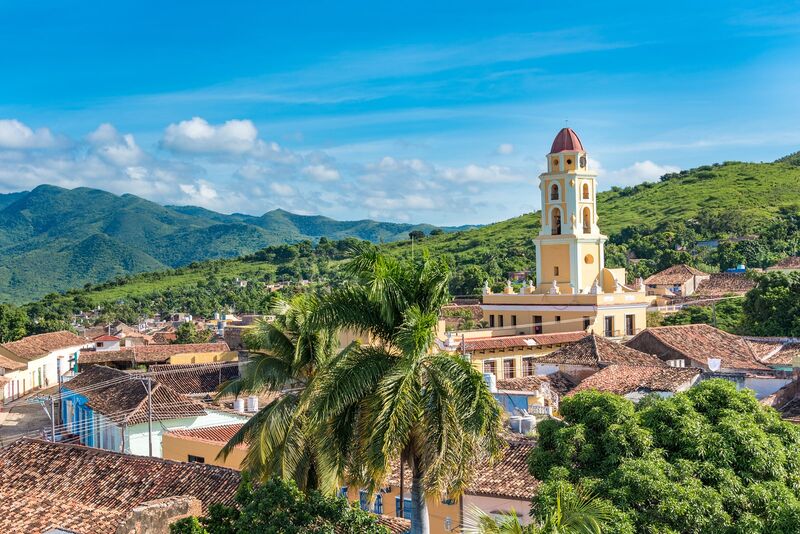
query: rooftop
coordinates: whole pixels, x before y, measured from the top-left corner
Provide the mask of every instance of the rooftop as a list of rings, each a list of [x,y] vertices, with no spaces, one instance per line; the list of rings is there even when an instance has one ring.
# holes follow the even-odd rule
[[[54,332],[28,336],[16,341],[2,344],[2,347],[22,359],[30,361],[46,355],[56,350],[75,347],[78,348],[88,343],[87,339],[78,336],[68,331]]]
[[[119,524],[135,507],[152,500],[182,495],[188,495],[199,499],[205,508],[210,503],[232,504],[241,475],[235,470],[198,463],[185,463],[117,453],[75,445],[57,444],[38,440],[22,439],[0,451],[0,497],[3,503],[3,512],[0,516],[0,532],[38,534],[54,526],[81,534],[114,534]]]
[[[97,351],[85,350],[80,352],[79,363],[84,364],[103,363],[121,361],[130,361],[137,364],[158,363],[167,363],[171,357],[179,354],[196,353],[216,353],[229,352],[229,347],[224,341],[214,343],[180,344],[154,344],[130,347],[115,351]]]
[[[781,260],[775,264],[767,268],[767,270],[779,270],[800,269],[800,256],[790,256]]]
[[[678,285],[682,284],[696,276],[707,277],[711,275],[685,264],[679,264],[668,268],[652,275],[643,281],[647,285]]]
[[[588,335],[584,332],[581,331],[577,332],[554,333],[548,334],[535,334],[478,338],[468,339],[464,341],[464,350],[468,352],[493,349],[527,347],[535,347],[573,343],[582,339]]]
[[[87,399],[88,406],[117,423],[136,424],[147,422],[148,418],[147,387],[142,377],[107,367],[96,365],[80,373],[74,378],[64,384],[64,389],[80,394]],[[153,381],[151,393],[152,397],[152,417],[154,421],[165,420],[206,415],[203,405],[173,390],[157,381]]]
[[[673,326],[651,327],[646,329],[627,342],[629,347],[656,355],[664,360],[675,359],[687,359],[706,368],[709,358],[721,359],[721,369],[738,369],[750,371],[764,371],[770,369],[758,361],[754,352],[744,338],[726,332],[706,324],[674,325]]]
[[[676,392],[690,386],[699,376],[702,370],[695,368],[655,367],[620,365],[611,365],[588,377],[572,390],[567,395],[591,389],[623,395],[639,391]]]
[[[219,362],[217,363],[195,364],[158,364],[150,366],[147,375],[162,384],[181,394],[196,395],[214,392],[218,389],[220,385],[239,376],[238,362]]]
[[[550,153],[558,153],[564,151],[584,151],[581,141],[575,131],[570,128],[566,127],[560,130],[553,141],[551,148]]]
[[[171,430],[167,434],[177,437],[221,445],[225,444],[242,428],[243,424],[233,424],[229,425],[224,425],[199,428]]]
[[[543,376],[530,375],[530,376],[519,377],[515,378],[498,380],[496,384],[498,390],[511,391],[536,391],[540,389],[545,382],[549,382],[548,378]]]
[[[556,364],[567,365],[604,366],[612,364],[641,365],[648,366],[665,366],[666,364],[656,357],[592,333],[577,342],[561,348],[549,354],[537,357],[535,361]]]
[[[695,290],[693,297],[722,297],[728,295],[736,295],[746,293],[755,287],[756,282],[744,273],[712,273],[709,279],[702,281]]]

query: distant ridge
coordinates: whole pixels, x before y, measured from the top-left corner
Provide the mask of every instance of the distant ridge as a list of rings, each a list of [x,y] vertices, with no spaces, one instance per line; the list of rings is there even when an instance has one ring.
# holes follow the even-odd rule
[[[327,217],[298,215],[282,210],[273,210],[260,216],[237,214],[226,215],[195,206],[164,206],[131,194],[118,195],[92,188],[66,189],[50,185],[40,185],[31,191],[0,194],[0,301],[31,301],[51,292],[64,290],[128,274],[177,267],[202,260],[237,257],[271,245],[323,238],[338,239],[353,237],[378,242],[388,242],[407,238],[410,231],[419,229],[427,234],[436,226],[425,224],[404,224],[369,220],[339,221]]]

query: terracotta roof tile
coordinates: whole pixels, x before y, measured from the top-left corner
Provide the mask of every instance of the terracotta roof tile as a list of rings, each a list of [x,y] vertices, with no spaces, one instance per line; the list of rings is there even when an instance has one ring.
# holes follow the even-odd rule
[[[147,374],[160,383],[165,385],[177,392],[183,394],[194,395],[215,392],[220,385],[239,376],[238,362],[218,362],[220,363],[197,364],[165,364],[151,365]]]
[[[235,470],[198,463],[185,463],[117,453],[87,447],[52,443],[36,440],[22,439],[0,451],[0,499],[3,509],[0,519],[0,532],[38,534],[51,527],[60,527],[81,534],[115,534],[118,525],[135,507],[152,500],[182,495],[192,496],[200,500],[205,508],[212,503],[232,504],[241,475]]]
[[[171,430],[167,434],[173,436],[222,445],[226,443],[242,428],[243,424],[233,424],[229,425],[224,425],[200,428]]]
[[[0,354],[0,368],[10,371],[18,370],[27,368],[27,364],[15,361]]]
[[[542,376],[531,375],[527,376],[508,379],[502,379],[497,381],[496,386],[498,390],[515,391],[538,391],[542,386],[542,384],[549,381],[546,377]]]
[[[378,523],[388,529],[391,534],[404,534],[410,531],[411,526],[411,522],[407,519],[382,515],[378,515]]]
[[[800,357],[800,343],[794,342],[781,345],[779,349],[761,358],[761,362],[768,365],[783,366],[792,366],[796,358]]]
[[[89,407],[117,423],[136,424],[148,421],[147,389],[142,377],[107,367],[96,365],[80,373],[74,378],[63,385],[64,389],[79,393],[86,397]],[[176,392],[155,380],[152,385],[152,415],[154,421],[207,415],[202,404]],[[108,385],[101,386],[104,382]]]
[[[664,360],[675,359],[687,359],[702,367],[707,369],[708,358],[721,358],[721,369],[738,369],[752,371],[764,371],[770,369],[757,360],[756,355],[743,338],[723,331],[706,324],[690,324],[647,328],[626,343],[630,347],[656,355]]]
[[[685,264],[679,264],[668,268],[652,275],[643,281],[647,285],[678,285],[682,284],[696,276],[701,277],[708,277],[709,274]]]
[[[530,347],[537,347],[551,345],[573,343],[582,339],[588,335],[584,332],[578,332],[553,333],[549,334],[536,334],[479,338],[465,340],[464,348],[467,352],[472,351],[505,348]]]
[[[92,338],[92,341],[121,341],[121,338],[111,335],[105,334]]]
[[[77,348],[85,345],[90,342],[86,339],[78,336],[68,331],[59,331],[29,336],[25,337],[17,341],[5,343],[1,346],[14,354],[19,358],[30,361],[46,355],[56,350],[73,347]]]
[[[580,341],[561,348],[551,353],[536,357],[535,361],[547,363],[566,365],[603,366],[614,364],[643,365],[654,366],[665,366],[666,364],[656,357],[644,352],[639,351],[595,334],[590,334]]]
[[[653,391],[676,392],[691,385],[699,376],[702,370],[695,368],[653,367],[641,366],[611,365],[590,376],[582,381],[579,385],[569,392],[568,396],[578,392],[591,389],[623,395],[639,391]]]
[[[217,343],[179,344],[170,344],[166,345],[154,344],[130,347],[115,351],[81,351],[79,358],[79,363],[99,363],[130,360],[132,356],[134,364],[161,363],[167,363],[172,356],[189,353],[216,353],[229,352],[230,350],[227,344],[223,342]]]
[[[709,279],[700,283],[692,296],[696,298],[707,297],[711,298],[739,294],[744,294],[754,288],[756,284],[754,280],[744,274],[736,273],[712,273]]]

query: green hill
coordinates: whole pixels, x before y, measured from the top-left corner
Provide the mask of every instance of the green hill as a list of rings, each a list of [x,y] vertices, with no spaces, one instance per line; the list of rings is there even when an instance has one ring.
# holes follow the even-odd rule
[[[281,210],[274,210],[259,217],[240,214],[227,215],[196,207],[163,206],[130,194],[120,196],[90,188],[65,189],[43,184],[32,191],[0,195],[0,301],[30,301],[49,293],[130,274],[179,267],[193,262],[245,255],[268,246],[327,237],[333,239],[352,237],[374,241],[389,241],[406,238],[411,230],[430,231],[434,226],[390,223],[369,220],[353,221],[338,221],[324,217],[295,215]]]
[[[727,163],[701,167],[665,176],[659,181],[622,189],[618,188],[598,194],[598,207],[601,229],[611,237],[607,250],[607,263],[626,266],[637,275],[646,275],[658,266],[659,257],[669,265],[677,261],[704,262],[707,268],[724,268],[723,259],[709,252],[693,253],[674,251],[679,239],[697,240],[724,236],[726,232],[761,232],[765,236],[745,247],[766,255],[767,260],[786,254],[785,247],[795,246],[800,236],[796,228],[784,228],[783,242],[769,237],[773,225],[788,213],[800,219],[800,168],[786,161],[770,163]],[[539,231],[539,216],[536,212],[482,227],[427,237],[413,246],[415,255],[425,250],[434,255],[448,257],[455,270],[454,291],[470,291],[486,276],[500,283],[508,270],[531,269],[535,262],[533,239]],[[94,303],[130,297],[141,298],[167,287],[191,286],[211,277],[273,278],[280,273],[293,278],[320,275],[335,276],[338,260],[318,250],[297,250],[292,255],[271,251],[248,258],[197,266],[155,278],[150,275],[134,277],[124,283],[88,292],[84,296]],[[385,244],[385,249],[393,254],[410,256],[413,247],[407,239]],[[636,250],[645,261],[627,264],[627,256]],[[274,215],[275,219],[286,221],[291,219],[283,212]],[[537,190],[531,185],[531,195]],[[305,231],[314,232],[310,225]],[[729,261],[740,261],[734,256]]]

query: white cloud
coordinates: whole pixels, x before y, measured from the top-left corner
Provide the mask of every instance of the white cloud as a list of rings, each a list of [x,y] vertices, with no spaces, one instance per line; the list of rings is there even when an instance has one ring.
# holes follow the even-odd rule
[[[680,167],[672,165],[661,165],[649,160],[636,162],[630,166],[620,169],[605,172],[599,162],[595,161],[590,161],[590,166],[599,174],[599,179],[604,186],[626,186],[635,185],[645,181],[654,181],[664,174],[676,172],[680,171]]]
[[[323,164],[319,164],[315,165],[309,165],[303,168],[302,173],[307,176],[318,182],[329,182],[339,180],[341,176],[338,170],[327,165]]]
[[[274,182],[269,184],[270,190],[276,194],[283,197],[292,196],[295,194],[295,190],[290,185]]]
[[[509,143],[502,143],[497,147],[496,152],[501,155],[509,155],[513,153],[514,151],[514,145]]]
[[[219,196],[216,190],[208,183],[202,180],[192,184],[180,184],[179,187],[181,191],[195,203],[201,205],[208,205],[209,202],[216,200]]]
[[[485,167],[473,164],[470,164],[463,167],[457,168],[444,168],[440,170],[439,175],[445,180],[462,183],[474,182],[492,184],[521,182],[526,180],[525,176],[515,171],[508,167],[495,165]]]
[[[34,130],[23,123],[15,119],[0,119],[0,148],[11,149],[25,149],[50,148],[59,144],[49,129],[45,128]]]
[[[220,125],[211,125],[204,119],[196,116],[191,119],[171,124],[166,128],[162,143],[165,148],[176,152],[199,153],[224,153],[241,154],[252,151],[257,146],[258,132],[251,120],[230,120]]]

